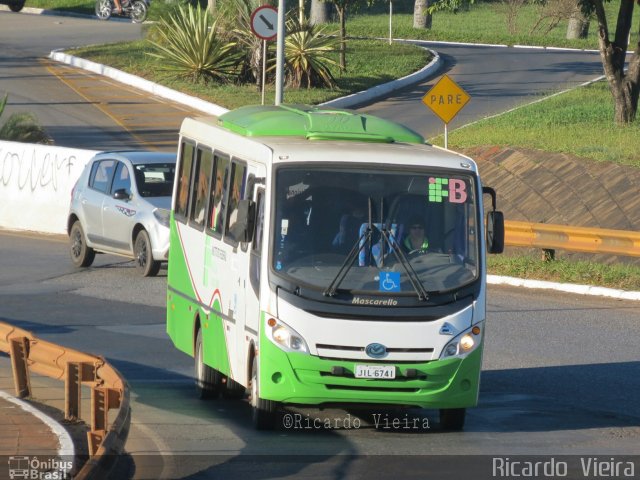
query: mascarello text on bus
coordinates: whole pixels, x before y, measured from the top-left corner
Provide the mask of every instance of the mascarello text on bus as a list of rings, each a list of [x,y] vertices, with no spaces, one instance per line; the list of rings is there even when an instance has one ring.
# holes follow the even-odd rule
[[[466,409],[477,404],[486,314],[486,253],[501,253],[504,242],[503,214],[496,210],[496,192],[481,184],[476,163],[465,156],[426,144],[421,135],[397,123],[356,112],[297,105],[243,107],[215,118],[186,118],[182,124],[173,197],[167,295],[167,331],[175,346],[194,358],[197,393],[202,397],[224,396],[242,398],[248,390],[254,426],[260,429],[275,428],[280,405],[395,405],[439,409],[442,429],[463,429]],[[483,193],[492,196],[484,225]]]

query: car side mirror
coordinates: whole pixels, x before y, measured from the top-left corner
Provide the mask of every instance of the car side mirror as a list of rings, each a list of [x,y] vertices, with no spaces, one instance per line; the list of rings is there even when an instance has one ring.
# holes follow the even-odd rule
[[[131,198],[130,194],[125,190],[127,189],[117,189],[113,194],[113,198],[117,200],[128,200]]]
[[[244,243],[252,241],[255,225],[256,209],[256,205],[254,201],[250,199],[243,199],[238,202],[238,211],[236,221],[234,225],[230,227],[230,229],[236,241]]]

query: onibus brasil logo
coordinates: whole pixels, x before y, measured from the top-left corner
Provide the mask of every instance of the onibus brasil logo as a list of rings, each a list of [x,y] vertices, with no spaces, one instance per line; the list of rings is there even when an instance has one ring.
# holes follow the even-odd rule
[[[73,461],[62,461],[56,458],[49,458],[42,460],[37,457],[19,456],[10,456],[8,460],[9,474],[10,479],[55,480],[71,479],[71,472],[73,465]]]

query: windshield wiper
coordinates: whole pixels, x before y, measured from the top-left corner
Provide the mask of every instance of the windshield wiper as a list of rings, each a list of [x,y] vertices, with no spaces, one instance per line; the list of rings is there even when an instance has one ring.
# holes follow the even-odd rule
[[[336,275],[323,294],[325,296],[335,296],[337,289],[342,282],[353,265],[353,262],[366,245],[369,245],[369,251],[370,257],[372,252],[372,237],[374,229],[379,231],[383,240],[381,247],[381,265],[384,265],[384,246],[387,244],[405,271],[409,279],[411,284],[418,296],[418,300],[423,301],[429,300],[428,293],[420,280],[418,275],[410,263],[394,235],[389,235],[389,230],[386,225],[381,221],[382,229],[377,229],[372,222],[372,201],[369,196],[368,203],[368,224],[366,230],[356,241]],[[381,216],[383,206],[381,203]]]
[[[367,244],[371,247],[371,238],[373,233],[372,210],[372,202],[370,196],[368,199],[368,223],[365,231],[356,241],[349,252],[345,260],[334,278],[327,288],[323,293],[324,296],[335,296],[337,289],[344,279],[346,275],[351,268],[354,261]]]

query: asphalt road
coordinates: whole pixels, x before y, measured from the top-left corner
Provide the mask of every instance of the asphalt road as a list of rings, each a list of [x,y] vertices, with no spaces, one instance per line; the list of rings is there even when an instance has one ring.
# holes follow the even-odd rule
[[[449,124],[449,130],[536,100],[545,95],[571,88],[599,77],[604,73],[598,52],[567,51],[548,49],[495,47],[443,44],[435,42],[414,42],[438,52],[445,64],[437,77],[392,93],[388,96],[359,107],[362,111],[401,122],[428,138],[444,133],[444,125],[420,100],[439,78],[441,73],[446,73],[470,95],[471,99]]]
[[[538,455],[586,455],[615,456],[636,454],[640,438],[640,380],[636,340],[640,334],[640,315],[637,302],[493,287],[489,289],[487,337],[479,408],[470,409],[464,433],[439,432],[436,412],[427,410],[382,410],[358,411],[328,410],[291,410],[276,433],[255,432],[251,427],[247,401],[197,401],[191,381],[192,359],[174,350],[164,331],[166,272],[153,279],[139,279],[131,261],[101,254],[92,268],[78,271],[71,266],[64,239],[0,233],[0,318],[53,342],[103,355],[126,376],[132,387],[133,426],[127,445],[134,478],[222,478],[240,475],[259,465],[259,477],[354,478],[402,469],[408,477],[420,477],[428,466],[430,472],[445,471],[459,476],[484,468],[493,456]],[[402,428],[383,428],[395,418],[401,422]],[[329,420],[333,428],[314,427]],[[376,430],[373,414],[379,415]],[[466,457],[439,457],[454,454]]]

